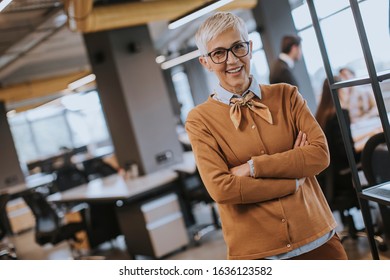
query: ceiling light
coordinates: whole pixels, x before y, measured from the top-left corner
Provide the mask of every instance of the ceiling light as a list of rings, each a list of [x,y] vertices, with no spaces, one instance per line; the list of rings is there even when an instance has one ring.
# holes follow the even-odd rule
[[[2,2],[1,0],[0,7],[0,12],[6,8],[11,2],[13,0],[3,0]]]
[[[223,0],[219,1],[212,1],[201,6],[190,12],[190,13],[183,16],[171,22],[168,26],[169,29],[174,29],[179,27],[189,22],[206,14],[227,4],[233,1],[234,0]]]
[[[163,63],[166,59],[167,58],[163,55],[159,55],[161,56],[157,56],[155,60],[156,62],[156,63],[160,64]]]
[[[183,63],[190,60],[200,56],[200,54],[199,50],[196,50],[191,52],[175,58],[168,61],[162,63],[161,66],[162,69],[165,70],[175,66]]]
[[[69,90],[74,90],[91,82],[95,80],[96,78],[97,77],[93,74],[90,74],[67,85]]]

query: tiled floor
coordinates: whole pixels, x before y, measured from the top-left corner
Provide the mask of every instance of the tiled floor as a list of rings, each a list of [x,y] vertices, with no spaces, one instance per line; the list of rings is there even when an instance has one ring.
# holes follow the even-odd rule
[[[13,237],[9,238],[15,245],[19,259],[30,260],[65,259],[72,259],[72,255],[67,242],[63,242],[55,246],[40,246],[35,243],[34,238],[34,231],[31,230]],[[226,247],[220,230],[209,233],[202,241],[199,246],[189,245],[186,249],[175,252],[165,257],[165,259],[196,260],[200,260],[204,259],[211,260],[222,260],[226,259]],[[129,259],[130,258],[126,250],[124,239],[120,237],[113,242],[104,244],[97,250],[91,253],[94,256],[98,256],[113,260]],[[367,239],[365,238],[359,238],[355,240],[351,239],[347,239],[343,244],[346,249],[349,258],[354,260],[365,259],[372,259]],[[196,216],[198,220],[204,218],[206,213],[203,208],[199,208]],[[387,252],[381,253],[381,259],[386,259],[390,260],[390,248]],[[390,241],[386,243],[390,245]]]

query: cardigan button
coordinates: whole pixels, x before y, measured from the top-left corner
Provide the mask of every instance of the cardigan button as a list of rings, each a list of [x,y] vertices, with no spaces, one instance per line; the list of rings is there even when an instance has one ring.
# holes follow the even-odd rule
[[[266,152],[263,150],[261,150],[261,154],[264,154]]]
[[[287,221],[284,219],[281,220],[283,224],[284,223]]]
[[[287,244],[287,248],[290,248],[291,246],[291,244]]]
[[[254,129],[257,127],[253,124],[251,128]]]

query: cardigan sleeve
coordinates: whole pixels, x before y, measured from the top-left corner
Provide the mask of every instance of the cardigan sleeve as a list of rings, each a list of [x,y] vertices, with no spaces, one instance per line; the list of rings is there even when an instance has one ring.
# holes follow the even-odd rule
[[[326,168],[329,164],[329,152],[326,138],[322,130],[307,106],[306,102],[298,92],[297,87],[291,87],[286,85],[284,94],[288,94],[290,97],[289,104],[292,123],[295,127],[294,131],[306,133],[309,145],[293,149],[293,142],[290,150],[284,152],[267,155],[256,156],[252,157],[254,165],[255,173],[255,178],[302,178],[316,175]],[[290,92],[285,91],[290,90]]]
[[[192,147],[199,172],[203,182],[212,198],[218,203],[223,204],[245,204],[261,202],[278,198],[292,194],[296,191],[296,181],[293,179],[270,179],[234,176],[229,170],[226,159],[213,136],[199,117],[197,112],[193,110],[188,116],[185,127],[189,136]]]

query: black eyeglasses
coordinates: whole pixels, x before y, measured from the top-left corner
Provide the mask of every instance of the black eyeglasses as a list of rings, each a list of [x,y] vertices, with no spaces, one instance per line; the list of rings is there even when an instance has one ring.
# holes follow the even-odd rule
[[[229,49],[221,48],[220,48],[208,53],[206,56],[209,56],[214,63],[216,64],[220,64],[226,62],[228,58],[228,54],[230,50],[237,58],[240,58],[246,56],[249,52],[249,42],[238,42],[230,47]]]

